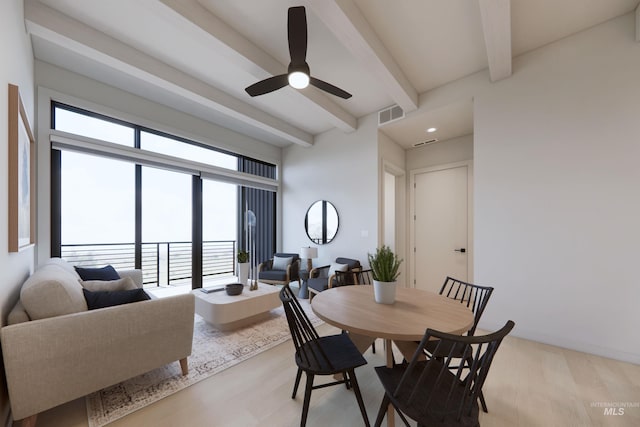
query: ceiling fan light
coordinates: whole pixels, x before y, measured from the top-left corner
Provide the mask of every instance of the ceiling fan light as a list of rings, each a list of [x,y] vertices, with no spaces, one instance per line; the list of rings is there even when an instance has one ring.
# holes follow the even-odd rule
[[[300,89],[306,88],[309,84],[309,75],[303,72],[299,71],[294,71],[288,75],[288,82],[293,88]]]

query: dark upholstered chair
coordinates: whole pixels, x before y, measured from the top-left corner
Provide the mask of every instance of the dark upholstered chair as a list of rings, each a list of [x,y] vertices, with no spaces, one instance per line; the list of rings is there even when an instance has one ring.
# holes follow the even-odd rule
[[[499,331],[483,336],[459,336],[428,329],[414,354],[410,363],[397,365],[390,368],[383,366],[375,368],[385,392],[375,424],[376,427],[380,426],[387,411],[388,404],[392,404],[405,424],[409,426],[406,417],[416,421],[419,426],[479,426],[479,409],[478,400],[494,357],[503,339],[513,328],[514,322],[510,320]],[[427,342],[436,342],[438,347],[437,352],[444,351],[445,346],[450,352],[442,358],[421,359]],[[455,348],[463,349],[463,359],[468,360],[467,372],[463,372],[464,366],[452,366],[453,354]]]
[[[299,274],[300,266],[300,258],[298,254],[294,253],[276,253],[273,258],[260,264],[258,268],[258,280],[263,283],[287,285],[292,281],[297,281],[300,287],[300,278]],[[286,264],[280,261],[287,258],[291,258],[291,262]]]
[[[280,293],[280,298],[284,308],[295,349],[295,361],[298,368],[291,399],[295,399],[303,371],[306,375],[306,383],[301,422],[300,426],[304,427],[306,423],[312,390],[334,385],[345,384],[348,388],[352,387],[366,427],[370,425],[355,373],[355,368],[365,365],[366,361],[346,333],[320,337],[288,285],[284,285]],[[328,376],[329,375],[342,374],[340,380],[313,386],[315,375]]]
[[[333,264],[319,267],[313,268],[309,274],[309,278],[307,281],[310,301],[318,293],[335,286],[339,286],[335,278],[335,272],[339,264],[344,271],[359,271],[361,268],[361,263],[357,260],[348,258],[338,257]]]

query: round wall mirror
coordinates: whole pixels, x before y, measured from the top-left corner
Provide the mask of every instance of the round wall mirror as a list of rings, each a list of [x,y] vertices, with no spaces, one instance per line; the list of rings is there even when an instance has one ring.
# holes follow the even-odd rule
[[[316,244],[325,244],[331,242],[337,233],[339,224],[339,220],[337,211],[333,204],[324,200],[320,200],[313,203],[309,208],[305,217],[305,228],[308,236],[311,241]]]

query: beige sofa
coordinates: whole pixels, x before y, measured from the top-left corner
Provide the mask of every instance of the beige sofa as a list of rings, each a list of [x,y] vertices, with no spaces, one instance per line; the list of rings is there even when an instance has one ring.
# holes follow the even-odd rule
[[[53,259],[36,270],[22,286],[20,299],[9,315],[8,324],[0,332],[6,377],[13,418],[22,421],[22,426],[34,426],[38,413],[159,367],[171,362],[180,361],[183,374],[187,373],[187,357],[191,354],[194,322],[194,296],[190,294],[133,303],[88,311],[79,277],[71,265],[59,259]],[[131,277],[138,288],[142,286],[142,275],[140,270],[119,271],[120,277]]]

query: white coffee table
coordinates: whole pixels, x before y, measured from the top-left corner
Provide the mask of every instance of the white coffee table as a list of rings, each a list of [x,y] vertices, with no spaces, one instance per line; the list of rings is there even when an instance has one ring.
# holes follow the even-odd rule
[[[258,290],[250,291],[248,286],[244,287],[243,291],[240,295],[230,296],[224,290],[219,292],[205,293],[198,289],[191,291],[195,296],[195,311],[209,323],[221,330],[228,330],[237,328],[257,321],[267,317],[271,310],[281,305],[279,297],[280,287],[266,284],[258,283]]]

